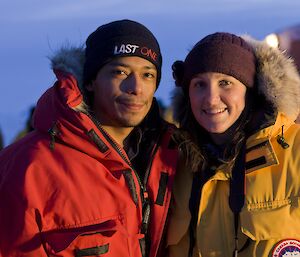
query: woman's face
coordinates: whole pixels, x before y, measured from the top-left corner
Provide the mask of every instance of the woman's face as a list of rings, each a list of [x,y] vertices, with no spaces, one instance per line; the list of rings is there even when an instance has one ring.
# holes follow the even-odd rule
[[[241,114],[245,106],[246,86],[232,76],[214,72],[207,72],[196,75],[191,81],[189,87],[189,95],[192,111],[195,118],[200,125],[210,133],[223,133],[234,124]]]

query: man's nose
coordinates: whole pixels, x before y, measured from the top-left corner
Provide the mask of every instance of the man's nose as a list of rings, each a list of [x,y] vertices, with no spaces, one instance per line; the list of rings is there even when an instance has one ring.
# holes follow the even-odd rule
[[[132,94],[136,95],[141,94],[142,90],[142,81],[139,75],[134,73],[131,73],[126,80],[126,84],[125,89],[128,94]]]

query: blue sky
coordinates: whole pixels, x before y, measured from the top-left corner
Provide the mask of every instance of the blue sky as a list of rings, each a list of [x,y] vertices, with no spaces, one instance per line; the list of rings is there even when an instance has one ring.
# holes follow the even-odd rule
[[[0,0],[0,25],[1,29],[0,66],[1,85],[0,104],[0,128],[4,136],[6,145],[10,143],[16,135],[23,127],[28,116],[30,106],[35,104],[41,94],[54,83],[55,78],[50,68],[48,56],[52,55],[61,45],[69,44],[77,46],[83,44],[87,36],[99,26],[113,20],[127,18],[138,21],[146,25],[156,36],[160,43],[163,55],[163,61],[162,80],[156,96],[168,104],[170,103],[170,93],[174,86],[170,67],[173,61],[184,58],[190,48],[199,40],[206,35],[218,31],[225,31],[240,34],[249,34],[258,39],[262,39],[268,34],[285,28],[300,23],[300,1],[292,0],[198,0],[154,0],[148,1],[126,0],[53,0],[49,1],[27,0]]]

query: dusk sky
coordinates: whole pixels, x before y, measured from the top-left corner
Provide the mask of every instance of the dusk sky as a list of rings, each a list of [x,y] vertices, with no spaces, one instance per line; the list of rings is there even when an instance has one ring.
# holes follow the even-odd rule
[[[24,127],[31,106],[35,104],[42,93],[53,84],[55,78],[50,68],[49,56],[62,46],[67,44],[78,46],[83,45],[87,36],[99,26],[110,21],[125,18],[135,20],[144,24],[154,33],[160,44],[163,56],[162,80],[156,95],[160,99],[166,104],[170,104],[170,93],[174,87],[171,72],[171,65],[175,60],[183,59],[194,44],[208,34],[219,31],[229,32],[239,34],[249,34],[255,38],[262,39],[269,34],[300,23],[300,0],[186,0],[182,1],[174,0],[153,0],[149,1],[125,0],[53,0],[49,1],[27,0],[0,0],[0,25],[1,29],[0,68],[1,81],[0,108],[0,128],[5,140],[5,145],[9,144],[20,130]]]

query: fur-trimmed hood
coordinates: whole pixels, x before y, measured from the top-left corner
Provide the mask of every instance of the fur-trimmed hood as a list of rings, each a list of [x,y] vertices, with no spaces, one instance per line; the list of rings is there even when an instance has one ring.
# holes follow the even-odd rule
[[[54,70],[59,70],[70,73],[71,74],[75,77],[81,90],[83,89],[83,70],[85,59],[85,52],[84,47],[70,47],[65,46],[67,47],[63,47],[57,51],[50,57],[51,63],[51,68]]]
[[[39,99],[37,103],[33,117],[33,127],[38,130],[48,133],[54,127],[59,123],[64,124],[70,121],[83,131],[87,130],[87,127],[91,126],[91,122],[87,122],[83,123],[82,120],[89,119],[87,114],[89,109],[84,96],[84,91],[82,80],[83,76],[84,56],[84,47],[72,47],[66,46],[58,50],[49,58],[51,61],[51,66],[57,78],[57,79],[53,86],[47,89]]]
[[[77,47],[68,46],[64,46],[55,52],[50,58],[51,63],[51,67],[54,71],[58,70],[64,72],[70,73],[76,79],[78,87],[83,96],[83,101],[77,106],[73,109],[84,112],[88,112],[88,105],[86,99],[87,98],[86,91],[83,84],[83,71],[85,59],[85,50],[83,46]]]
[[[284,113],[295,121],[300,112],[300,77],[296,67],[292,59],[287,57],[284,52],[269,46],[264,42],[255,40],[247,35],[242,37],[253,47],[257,60],[257,88],[259,92],[263,94],[268,101],[273,104],[277,111]],[[186,111],[188,107],[188,102],[181,88],[176,88],[173,93],[173,101],[174,119],[177,121],[182,121],[185,117]]]

